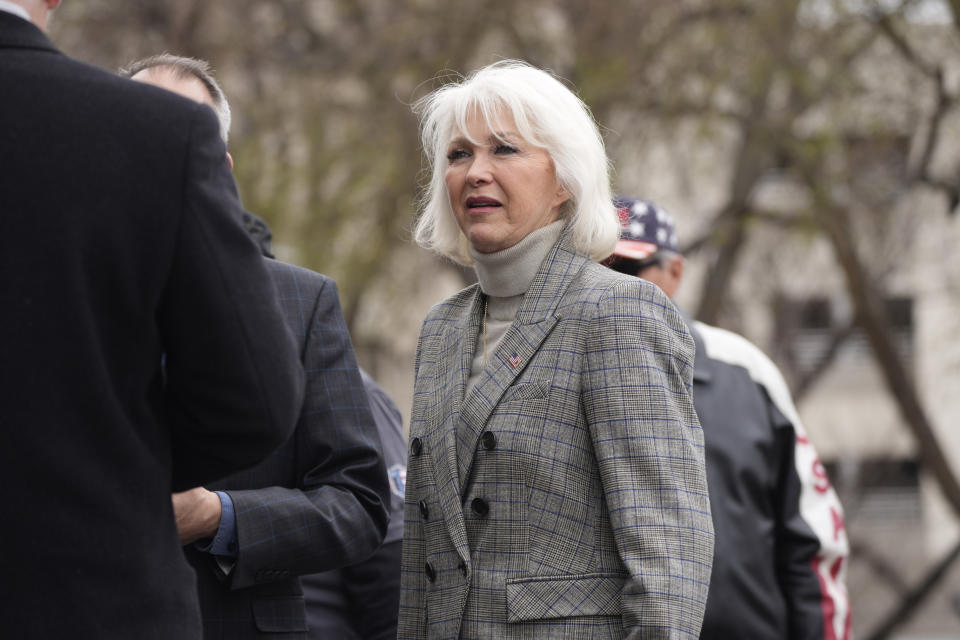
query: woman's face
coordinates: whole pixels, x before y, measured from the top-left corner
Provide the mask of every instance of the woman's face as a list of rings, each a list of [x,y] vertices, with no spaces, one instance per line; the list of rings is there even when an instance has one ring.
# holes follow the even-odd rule
[[[452,208],[461,229],[474,249],[481,253],[495,252],[514,246],[530,233],[557,220],[561,205],[571,197],[557,180],[553,162],[546,150],[532,145],[519,136],[513,117],[507,114],[500,117],[495,130],[491,130],[479,114],[474,114],[467,122],[469,137],[480,142],[475,145],[460,131],[455,132],[448,146],[445,181]]]

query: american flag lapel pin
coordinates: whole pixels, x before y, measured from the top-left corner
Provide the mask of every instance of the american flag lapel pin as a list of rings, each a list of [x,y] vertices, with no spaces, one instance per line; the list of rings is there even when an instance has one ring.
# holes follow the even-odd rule
[[[514,369],[515,369],[521,365],[523,359],[515,352],[512,357],[509,358],[509,362]]]

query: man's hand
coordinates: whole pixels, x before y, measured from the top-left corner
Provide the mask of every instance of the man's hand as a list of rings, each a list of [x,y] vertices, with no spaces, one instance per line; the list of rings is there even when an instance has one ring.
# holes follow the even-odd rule
[[[186,545],[204,538],[211,538],[215,535],[220,523],[221,513],[221,505],[219,497],[213,492],[207,490],[202,487],[198,487],[186,491],[172,494],[172,501],[175,518],[181,544]]]

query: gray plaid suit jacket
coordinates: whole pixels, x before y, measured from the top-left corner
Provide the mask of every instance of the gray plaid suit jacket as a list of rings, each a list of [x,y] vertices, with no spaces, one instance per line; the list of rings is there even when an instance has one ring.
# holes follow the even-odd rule
[[[682,318],[658,287],[611,271],[572,251],[565,234],[549,253],[524,298],[516,318],[470,395],[463,398],[482,315],[482,293],[475,284],[434,307],[424,321],[418,346],[406,493],[399,638],[696,638],[700,630],[712,561],[713,531],[705,477],[703,437],[691,399],[694,346]]]
[[[276,285],[285,319],[298,342],[306,378],[305,400],[293,436],[261,464],[207,486],[228,492],[234,504],[238,539],[238,558],[229,576],[223,575],[213,557],[186,546],[187,557],[196,570],[205,640],[235,640],[243,638],[306,639],[307,626],[305,602],[298,576],[353,564],[371,555],[383,541],[388,521],[389,487],[383,461],[381,445],[333,279],[293,265],[265,259],[266,267]]]

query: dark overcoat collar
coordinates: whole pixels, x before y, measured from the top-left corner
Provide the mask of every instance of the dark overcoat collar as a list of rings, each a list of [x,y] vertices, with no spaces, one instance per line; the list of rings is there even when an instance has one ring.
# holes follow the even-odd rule
[[[34,24],[6,11],[0,11],[0,49],[11,48],[30,48],[58,52],[47,36]]]

